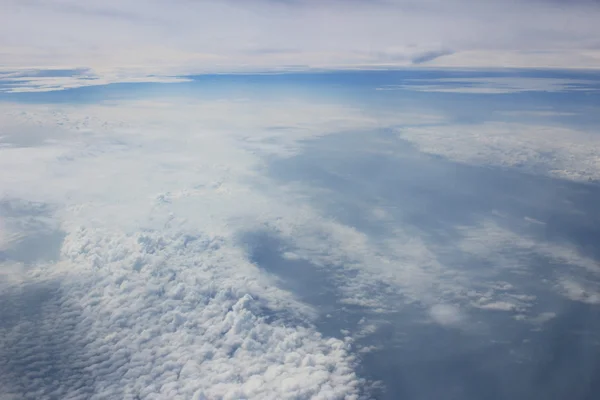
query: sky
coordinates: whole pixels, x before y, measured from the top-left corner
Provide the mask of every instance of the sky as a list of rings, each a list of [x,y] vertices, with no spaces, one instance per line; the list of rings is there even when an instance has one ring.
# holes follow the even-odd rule
[[[5,399],[379,399],[427,400],[432,398],[590,400],[600,395],[600,252],[597,245],[600,235],[600,3],[592,0],[473,1],[469,0],[168,0],[0,0],[0,398]]]
[[[20,75],[29,70],[50,69],[75,70],[74,76],[38,77],[59,87],[67,87],[129,81],[170,81],[175,76],[211,72],[230,72],[399,67],[404,66],[482,68],[520,67],[557,68],[600,68],[599,31],[600,3],[590,0],[565,1],[553,0],[500,1],[443,0],[324,0],[277,0],[221,1],[153,0],[147,1],[3,0],[0,6],[0,72],[18,84]]]

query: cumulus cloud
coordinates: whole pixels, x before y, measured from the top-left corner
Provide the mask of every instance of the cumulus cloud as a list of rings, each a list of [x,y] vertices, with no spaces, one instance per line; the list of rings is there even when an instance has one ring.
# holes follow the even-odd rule
[[[160,76],[127,75],[115,76],[99,76],[93,73],[92,76],[86,75],[87,76],[74,75],[66,77],[32,77],[28,76],[22,77],[11,77],[2,79],[0,88],[0,92],[13,93],[40,92],[46,92],[71,89],[88,86],[99,86],[114,83],[141,83],[145,82],[162,83],[177,83],[189,81],[188,79],[178,77]]]
[[[10,73],[24,69],[87,68],[87,73],[59,79],[44,78],[27,82],[12,79],[11,90],[47,90],[108,82],[170,79],[176,75],[211,72],[275,71],[304,69],[383,68],[416,65],[426,66],[599,68],[600,58],[597,48],[599,6],[593,2],[496,1],[442,0],[415,1],[411,0],[367,1],[268,1],[264,0],[211,2],[205,1],[91,1],[83,3],[73,0],[27,1],[8,0],[3,2],[3,11],[0,17],[0,51],[4,71]]]

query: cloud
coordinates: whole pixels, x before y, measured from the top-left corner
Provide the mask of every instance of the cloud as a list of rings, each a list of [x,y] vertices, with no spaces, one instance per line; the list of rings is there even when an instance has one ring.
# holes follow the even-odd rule
[[[74,75],[67,77],[16,77],[3,79],[0,86],[0,92],[11,93],[42,92],[46,92],[79,88],[79,87],[107,85],[113,83],[142,83],[146,82],[159,83],[177,83],[190,81],[189,79],[177,77],[161,76],[144,76],[123,74],[118,76],[91,76],[87,73],[84,75]]]
[[[16,203],[25,214],[48,206],[56,211],[50,219],[65,232],[59,261],[32,264],[22,279],[3,286],[0,310],[12,313],[1,318],[0,397],[35,398],[55,396],[63,398],[101,397],[134,398],[358,398],[360,381],[354,371],[355,361],[348,343],[319,334],[313,324],[315,311],[276,286],[250,260],[235,239],[238,231],[283,217],[292,224],[298,207],[276,201],[243,183],[260,164],[261,159],[244,147],[243,137],[265,122],[279,125],[299,122],[274,107],[264,119],[265,108],[239,104],[192,103],[171,105],[134,102],[123,108],[124,104],[76,107],[28,106],[24,113],[21,105],[3,107],[4,118],[13,119],[12,129],[37,123],[40,129],[55,127],[69,132],[46,146],[0,148],[2,166],[15,173],[2,175],[0,198],[32,199],[36,202]],[[311,123],[315,132],[347,112],[342,108],[325,110],[316,104],[296,109],[304,121],[307,112],[315,116]],[[230,125],[214,128],[235,110],[240,117]],[[205,106],[204,125],[196,121]],[[235,124],[244,125],[248,130],[240,132]]]
[[[505,228],[489,220],[482,220],[477,227],[471,226],[460,228],[463,236],[458,245],[461,250],[476,257],[484,262],[489,264],[503,273],[512,272],[520,274],[531,270],[532,266],[528,260],[532,255],[549,261],[551,265],[558,265],[558,268],[547,269],[542,280],[547,285],[571,300],[594,304],[600,301],[596,281],[600,275],[600,263],[581,254],[575,249],[567,245],[540,240],[528,235],[515,232]],[[478,308],[502,310],[506,311],[513,310],[522,311],[531,307],[536,298],[529,295],[509,294],[513,289],[511,284],[507,287],[497,287],[489,294],[476,294],[473,305]],[[589,276],[589,282],[584,285],[574,277]]]
[[[581,282],[576,280],[571,277],[565,277],[558,282],[559,288],[565,296],[572,300],[590,304],[600,304],[600,289],[599,285],[593,282]]]
[[[598,91],[595,87],[588,85],[596,82],[592,80],[580,79],[568,79],[533,77],[486,77],[484,78],[473,77],[469,78],[439,78],[434,80],[414,79],[407,80],[405,84],[399,85],[388,85],[377,88],[377,90],[410,90],[424,92],[457,93],[480,94],[505,94],[527,92],[555,92],[578,91]]]
[[[600,68],[598,48],[600,6],[592,2],[557,3],[538,1],[475,2],[470,0],[429,1],[398,0],[378,1],[265,1],[261,0],[212,2],[204,1],[90,1],[83,3],[73,0],[27,1],[8,0],[3,2],[3,12],[0,18],[0,56],[5,73],[25,69],[86,68],[102,82],[173,79],[173,76],[211,72],[273,71],[305,69],[386,68],[415,65],[442,67],[523,67]],[[95,81],[73,77],[42,84],[48,89],[60,86],[89,85]]]
[[[600,181],[600,160],[599,156],[600,142],[594,134],[563,127],[502,122],[486,122],[481,124],[457,124],[428,127],[403,128],[399,133],[400,137],[412,142],[423,152],[443,156],[455,161],[471,164],[521,168],[529,172],[539,173],[577,181]]]
[[[458,326],[463,324],[465,320],[465,317],[458,307],[452,305],[444,304],[437,304],[430,308],[429,313],[431,317],[435,322],[445,326]]]
[[[508,302],[496,301],[498,302],[493,302],[485,304],[477,305],[477,307],[483,309],[487,310],[506,311],[512,311],[516,309],[517,307],[516,305]]]
[[[24,215],[50,210],[47,225],[64,232],[59,260],[36,263],[1,288],[0,394],[29,398],[55,395],[60,397],[221,398],[358,398],[364,381],[357,376],[354,342],[322,334],[317,327],[320,310],[291,291],[274,283],[276,276],[258,263],[239,236],[247,232],[268,232],[287,244],[281,258],[289,263],[306,261],[323,270],[335,289],[335,306],[366,310],[367,319],[344,327],[355,340],[376,334],[384,317],[406,305],[415,305],[437,324],[460,328],[478,305],[498,308],[510,302],[527,317],[534,301],[495,275],[487,278],[445,263],[445,250],[425,233],[404,224],[394,224],[382,239],[323,214],[306,198],[316,188],[300,184],[281,185],[265,175],[265,158],[288,158],[305,151],[307,140],[350,130],[371,131],[404,123],[431,124],[432,116],[396,115],[394,120],[351,107],[312,100],[214,100],[165,98],[70,105],[3,104],[0,121],[8,122],[7,139],[33,127],[51,133],[51,139],[31,146],[11,139],[0,150],[0,169],[13,173],[0,175],[0,198],[28,200],[2,203]],[[501,264],[503,252],[518,249],[542,254],[593,274],[597,265],[573,250],[534,240],[489,223],[473,224],[458,230],[447,247]],[[369,216],[381,222],[390,219],[393,211],[369,205]],[[18,217],[11,224],[35,220]]]
[[[459,227],[458,231],[462,233],[463,237],[459,245],[462,250],[468,253],[475,254],[482,258],[501,259],[491,255],[495,253],[498,257],[504,253],[507,248],[519,249],[540,254],[548,258],[553,259],[565,264],[578,267],[585,271],[600,275],[600,264],[593,259],[583,256],[575,249],[567,245],[554,243],[538,239],[534,237],[518,233],[500,225],[492,220],[485,219],[478,222],[477,226],[469,226]],[[517,269],[523,266],[520,261],[512,265]],[[513,256],[518,259],[518,254],[514,251]]]
[[[357,398],[364,382],[356,375],[352,344],[341,338],[332,338],[319,333],[315,324],[320,312],[289,291],[274,284],[274,276],[251,259],[248,249],[237,240],[242,232],[269,231],[291,243],[287,261],[310,260],[339,280],[339,307],[360,305],[376,312],[389,310],[401,284],[409,301],[432,301],[424,295],[441,268],[420,240],[411,240],[401,231],[386,244],[374,242],[362,232],[320,214],[290,187],[280,187],[263,175],[265,157],[290,157],[302,151],[305,140],[350,129],[377,129],[391,122],[352,107],[316,101],[262,101],[164,98],[157,100],[106,101],[100,104],[59,105],[3,104],[0,118],[6,125],[5,146],[0,148],[0,168],[14,172],[0,175],[0,199],[28,199],[11,203],[25,214],[50,208],[52,225],[64,232],[60,260],[36,263],[9,286],[2,304],[15,304],[17,316],[41,309],[32,320],[19,319],[13,324],[0,324],[5,341],[0,343],[3,359],[0,390],[24,398],[55,393],[63,398],[95,396],[157,398],[244,398]],[[32,303],[20,294],[54,286],[48,302]],[[13,139],[34,129],[50,133],[46,140],[31,139],[28,145]],[[376,325],[370,323],[350,333],[357,336],[374,334]],[[430,122],[430,116],[398,115],[410,122]],[[54,372],[40,378],[34,366]],[[40,323],[40,330],[28,329],[36,320]],[[62,386],[57,376],[71,377]],[[392,286],[381,282],[391,277]]]

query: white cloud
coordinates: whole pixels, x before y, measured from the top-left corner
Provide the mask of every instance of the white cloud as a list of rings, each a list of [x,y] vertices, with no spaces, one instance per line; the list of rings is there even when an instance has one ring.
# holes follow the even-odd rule
[[[0,251],[2,251],[6,249],[11,240],[9,235],[6,229],[5,224],[2,217],[0,215]]]
[[[431,307],[429,311],[429,314],[433,320],[441,325],[446,326],[460,326],[464,324],[465,319],[464,315],[459,308],[453,305],[445,304],[438,304]]]
[[[550,321],[556,317],[556,313],[552,312],[545,312],[541,313],[532,319],[532,322],[535,324],[541,325],[545,323]]]
[[[272,277],[249,260],[247,248],[238,242],[240,232],[271,230],[293,245],[288,260],[308,259],[317,266],[335,265],[357,274],[352,278],[340,278],[340,304],[360,304],[378,312],[391,308],[390,298],[404,288],[409,301],[435,302],[426,295],[428,288],[439,280],[440,265],[422,242],[400,232],[387,243],[375,243],[360,231],[323,217],[289,187],[279,187],[261,175],[265,155],[287,157],[302,150],[302,140],[350,129],[375,129],[391,122],[353,108],[313,102],[164,100],[111,102],[95,105],[29,105],[4,103],[0,119],[6,126],[7,146],[0,148],[0,168],[13,173],[0,175],[0,198],[14,198],[52,205],[52,222],[66,234],[59,261],[36,263],[14,279],[0,300],[21,316],[40,309],[38,314],[0,324],[5,364],[1,364],[0,395],[37,398],[55,393],[62,398],[98,396],[156,398],[316,398],[355,398],[362,382],[356,375],[350,342],[320,336],[313,324],[317,311],[273,284]],[[31,146],[12,140],[24,131],[49,131],[51,139],[34,138]],[[372,335],[376,327],[372,324],[359,327],[353,336]],[[32,365],[49,372],[41,379]],[[377,290],[388,278],[391,284],[384,290]],[[448,281],[446,290],[450,294],[455,284]],[[41,327],[37,330],[29,329],[33,320]],[[56,374],[70,376],[63,384]],[[31,302],[28,293],[41,300]],[[63,354],[58,361],[51,354]]]
[[[600,276],[600,264],[595,260],[582,255],[576,250],[568,246],[541,240],[508,230],[489,220],[482,220],[478,226],[465,226],[459,230],[463,236],[457,247],[463,251],[491,264],[491,268],[503,273],[510,272],[522,273],[531,269],[528,259],[531,255],[540,256],[559,266],[555,269],[548,271],[548,275],[540,279],[540,285],[550,286],[569,299],[590,303],[595,303],[600,300],[599,293],[594,283],[594,277]],[[489,308],[522,311],[531,307],[536,298],[529,295],[511,294],[501,288],[495,288],[487,293],[473,293],[473,306],[480,308]],[[588,276],[593,277],[587,285],[582,285],[575,277]],[[514,292],[511,287],[507,287],[508,291]]]
[[[581,268],[585,271],[600,275],[600,264],[592,258],[585,257],[572,247],[551,242],[541,240],[509,230],[488,219],[480,221],[477,225],[460,227],[459,231],[463,235],[459,246],[462,251],[487,259],[496,260],[501,260],[505,255],[514,256],[514,260],[508,261],[513,269],[519,269],[525,266],[516,252],[507,252],[506,249],[520,250],[539,254],[567,265]]]
[[[163,80],[175,75],[211,72],[276,71],[315,68],[380,68],[417,65],[423,66],[600,68],[600,54],[597,49],[599,7],[592,2],[569,2],[558,8],[554,3],[534,0],[501,2],[464,0],[442,1],[393,0],[372,2],[310,1],[229,0],[219,2],[197,1],[136,0],[122,1],[113,0],[80,2],[72,0],[28,1],[4,0],[0,22],[0,57],[5,72],[27,69],[72,68],[90,68],[83,74],[98,78],[100,82]],[[40,79],[41,87],[24,82],[13,90],[46,90],[98,83],[91,80],[77,78]]]
[[[293,307],[278,290],[261,283],[259,271],[246,260],[239,248],[231,247],[226,238],[198,233],[191,239],[176,225],[169,229],[124,235],[114,232],[81,229],[68,237],[63,248],[66,261],[79,270],[88,270],[89,277],[76,276],[62,286],[71,291],[63,295],[72,300],[77,298],[84,314],[99,317],[67,322],[77,323],[82,332],[87,331],[88,344],[80,357],[93,363],[95,354],[115,354],[105,362],[106,370],[93,371],[96,378],[114,390],[144,395],[155,392],[166,398],[188,398],[199,389],[209,398],[294,398],[323,397],[341,398],[356,393],[357,379],[352,369],[352,360],[344,343],[337,340],[323,338],[312,329],[266,322],[260,307],[270,307],[274,312]],[[126,362],[119,360],[121,353],[129,353]]]
[[[470,78],[440,78],[432,80],[416,79],[407,80],[405,84],[401,85],[388,85],[377,88],[377,90],[410,90],[424,92],[461,93],[482,94],[501,94],[539,91],[544,92],[587,91],[598,90],[588,84],[595,83],[595,81],[583,79],[567,79],[536,77],[472,77]],[[557,115],[546,112],[533,112],[538,116]]]
[[[523,68],[556,69],[578,68],[583,69],[597,69],[600,62],[600,52],[594,48],[577,50],[573,50],[562,48],[555,48],[549,43],[546,51],[537,51],[531,47],[529,51],[492,50],[484,49],[459,52],[430,61],[426,66],[444,68]]]
[[[517,307],[515,304],[507,302],[501,301],[495,301],[497,302],[493,302],[484,304],[478,304],[476,307],[487,310],[506,311],[512,311],[516,309]]]
[[[600,138],[595,134],[568,128],[545,125],[532,125],[503,122],[487,122],[479,124],[457,124],[428,127],[402,128],[399,133],[401,137],[414,143],[421,151],[446,157],[452,160],[472,164],[522,168],[530,172],[540,172],[557,177],[579,181],[600,180]]]
[[[22,105],[2,109],[14,119],[12,127],[35,124],[41,129],[59,126],[69,134],[43,147],[7,147],[0,149],[2,169],[13,171],[0,179],[0,197],[22,198],[55,205],[56,218],[65,234],[60,262],[38,263],[25,271],[25,277],[2,291],[2,308],[20,317],[2,318],[0,397],[40,398],[56,396],[63,398],[193,398],[356,398],[360,382],[353,369],[355,362],[345,341],[322,337],[310,323],[316,312],[273,284],[248,258],[244,248],[236,242],[236,233],[283,217],[292,224],[297,210],[253,189],[243,182],[260,166],[261,158],[248,151],[242,138],[259,122],[278,125],[299,122],[272,108],[269,119],[249,105],[187,105],[197,113],[181,108],[139,104],[52,108],[31,105],[21,114]],[[296,114],[306,121],[306,111],[315,116],[311,127],[316,130],[347,111],[306,105]],[[239,118],[220,130],[214,124],[225,120],[235,110]],[[239,133],[236,123],[250,130]]]
[[[565,296],[572,300],[590,304],[600,304],[600,286],[592,282],[581,282],[569,276],[567,276],[559,280],[558,286]]]
[[[189,79],[175,77],[163,76],[124,75],[111,77],[112,76],[84,76],[75,75],[67,77],[18,77],[2,79],[3,87],[0,87],[0,92],[13,93],[38,92],[47,92],[61,90],[71,89],[88,86],[99,86],[114,83],[139,83],[143,82],[164,83],[179,83],[189,81]]]

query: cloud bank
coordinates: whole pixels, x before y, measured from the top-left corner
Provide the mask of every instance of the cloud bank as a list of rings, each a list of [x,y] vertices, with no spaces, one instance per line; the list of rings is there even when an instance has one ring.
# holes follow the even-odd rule
[[[319,1],[229,0],[218,2],[203,1],[129,0],[88,1],[62,0],[36,1],[4,0],[0,17],[0,64],[3,71],[11,73],[26,69],[84,69],[88,72],[60,79],[38,78],[40,85],[48,88],[58,84],[68,87],[98,83],[161,80],[180,75],[211,72],[283,71],[307,69],[384,68],[416,65],[440,67],[520,67],[599,68],[600,6],[594,1],[493,1],[453,0]],[[18,78],[12,77],[12,83],[18,84]]]

